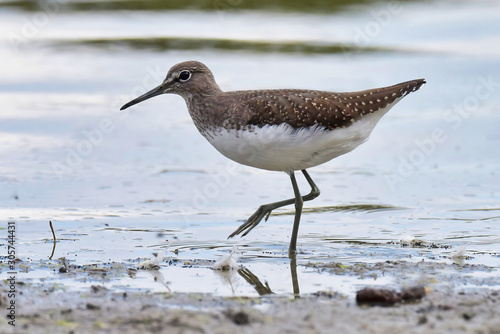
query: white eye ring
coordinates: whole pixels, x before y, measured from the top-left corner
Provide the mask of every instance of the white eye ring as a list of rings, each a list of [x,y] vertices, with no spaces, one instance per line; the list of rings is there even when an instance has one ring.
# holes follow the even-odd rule
[[[178,77],[179,79],[179,81],[184,82],[188,81],[191,77],[191,72],[188,70],[184,70],[180,72]]]

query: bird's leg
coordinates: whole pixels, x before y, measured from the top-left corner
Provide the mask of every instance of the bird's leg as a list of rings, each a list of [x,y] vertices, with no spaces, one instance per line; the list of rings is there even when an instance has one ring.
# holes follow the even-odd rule
[[[227,238],[235,237],[234,236],[244,232],[242,236],[246,235],[261,222],[264,217],[266,222],[270,215],[273,210],[284,206],[293,204],[296,202],[296,198],[292,198],[287,200],[261,205],[255,213],[251,216],[236,230]],[[302,172],[311,187],[311,191],[306,195],[301,197],[303,201],[308,201],[313,199],[319,196],[320,192],[319,188],[315,184],[305,169]]]
[[[303,199],[300,193],[295,177],[293,170],[290,174],[291,181],[295,196],[295,212],[294,223],[290,242],[289,251],[289,258],[294,259],[296,254],[296,246],[299,226],[303,205]]]
[[[311,187],[311,189],[310,193],[302,197],[303,201],[308,201],[314,199],[320,195],[320,191],[319,189],[313,181],[311,177],[309,176],[308,172],[304,169],[302,170],[301,170],[306,179]]]
[[[294,299],[300,298],[300,290],[298,278],[297,273],[297,267],[296,258],[294,255],[292,258],[291,256],[290,267],[291,275],[293,292],[294,294]]]

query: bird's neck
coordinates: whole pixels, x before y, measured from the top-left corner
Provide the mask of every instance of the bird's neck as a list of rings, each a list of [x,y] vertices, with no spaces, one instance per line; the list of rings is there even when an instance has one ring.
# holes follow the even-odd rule
[[[224,92],[217,86],[212,86],[210,90],[202,90],[183,96],[186,102],[191,118],[202,135],[206,137],[206,131],[213,126],[217,126],[219,122],[216,111],[220,109],[217,108],[218,102],[222,99]]]
[[[223,92],[214,80],[205,80],[201,82],[197,82],[197,89],[191,89],[185,92],[182,95],[186,102],[190,111],[190,113],[193,108],[201,110],[205,110],[202,108],[198,108],[199,106],[203,106],[209,103],[213,103]]]

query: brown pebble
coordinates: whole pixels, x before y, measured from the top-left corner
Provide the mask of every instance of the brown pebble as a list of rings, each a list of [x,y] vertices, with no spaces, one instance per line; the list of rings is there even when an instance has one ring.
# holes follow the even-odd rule
[[[416,301],[421,299],[426,296],[426,291],[425,287],[421,286],[415,286],[413,287],[405,288],[399,293],[394,290],[389,289],[375,288],[365,288],[357,292],[356,300],[359,305],[369,305],[373,306],[377,305],[382,306],[391,306],[397,303],[404,302],[409,302]]]
[[[242,311],[235,312],[229,311],[227,313],[226,311],[226,316],[230,318],[235,324],[240,325],[248,325],[250,322],[249,316],[246,312]]]
[[[99,310],[102,308],[99,306],[94,304],[88,303],[87,302],[86,307],[89,310]]]
[[[417,324],[420,325],[426,324],[428,322],[428,318],[425,316],[421,316],[418,320]]]
[[[90,289],[92,293],[97,293],[95,294],[105,291],[107,291],[107,288],[103,286],[93,285],[90,288]]]
[[[401,299],[407,302],[423,299],[421,298],[425,297],[426,293],[425,287],[421,286],[413,286],[415,287],[403,288],[400,294],[401,295]]]
[[[401,301],[401,297],[396,291],[387,289],[373,288],[365,288],[357,292],[356,299],[358,305],[368,305],[373,306],[377,305],[382,306],[391,306]]]

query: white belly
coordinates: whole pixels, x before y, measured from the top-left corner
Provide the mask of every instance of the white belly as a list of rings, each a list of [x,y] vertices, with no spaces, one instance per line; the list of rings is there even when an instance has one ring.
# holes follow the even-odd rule
[[[348,127],[325,131],[323,127],[316,126],[295,130],[287,124],[275,125],[268,125],[261,127],[254,126],[250,130],[228,130],[221,127],[207,133],[206,137],[213,146],[226,157],[241,164],[263,169],[277,171],[293,171],[305,169],[322,164],[341,155],[351,151],[365,141],[369,136],[375,125],[385,112],[381,112],[374,114],[367,115]]]

